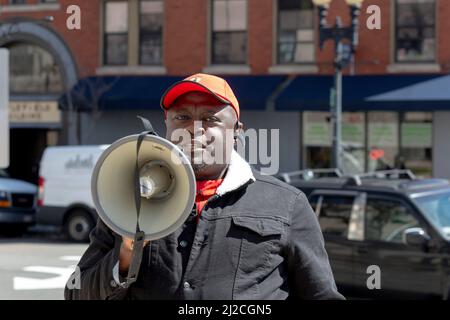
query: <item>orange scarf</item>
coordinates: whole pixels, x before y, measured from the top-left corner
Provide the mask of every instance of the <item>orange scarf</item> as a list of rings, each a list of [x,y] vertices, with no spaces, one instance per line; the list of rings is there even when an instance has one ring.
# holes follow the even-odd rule
[[[197,222],[202,210],[209,198],[215,194],[217,189],[220,185],[222,183],[223,179],[219,179],[217,180],[207,180],[197,181],[196,184],[197,190],[195,202],[196,202],[197,212]]]

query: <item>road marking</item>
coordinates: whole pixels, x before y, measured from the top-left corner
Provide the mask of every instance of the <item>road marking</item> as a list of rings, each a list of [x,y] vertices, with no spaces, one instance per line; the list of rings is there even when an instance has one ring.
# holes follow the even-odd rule
[[[60,260],[67,261],[74,261],[78,262],[81,258],[81,256],[64,256],[60,257]]]
[[[14,290],[31,290],[54,289],[62,289],[66,287],[66,283],[70,276],[75,270],[76,266],[72,265],[67,267],[35,266],[28,266],[21,269],[26,272],[31,272],[48,274],[52,274],[57,276],[43,279],[26,277],[13,277],[13,286]],[[79,261],[81,257],[79,256],[62,256],[59,260],[68,261]]]
[[[31,278],[23,277],[14,277],[13,282],[14,290],[29,290],[52,289],[61,289],[65,287],[67,281],[71,274],[75,271],[74,267],[63,268],[42,266],[30,266],[22,269],[28,272],[37,272],[39,273],[54,274],[58,276],[44,279]]]

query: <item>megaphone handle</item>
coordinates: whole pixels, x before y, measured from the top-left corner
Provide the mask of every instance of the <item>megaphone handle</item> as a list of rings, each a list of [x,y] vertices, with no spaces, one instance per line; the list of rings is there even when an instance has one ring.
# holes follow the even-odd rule
[[[145,232],[139,230],[135,235],[133,247],[131,263],[129,268],[127,277],[124,286],[128,287],[137,280],[138,275],[143,254],[145,236]]]
[[[136,116],[141,120],[146,132],[153,135],[158,136],[151,123],[148,119],[141,116]]]
[[[137,218],[136,227],[136,231],[134,239],[133,249],[131,262],[128,273],[126,281],[124,285],[126,287],[128,287],[137,280],[143,253],[143,246],[145,238],[145,232],[141,231],[139,224],[139,221],[141,205],[140,181],[139,176],[139,153],[142,142],[147,134],[152,133],[147,131],[143,131],[139,136],[137,142],[136,154],[135,175],[135,193],[134,191],[136,210]]]

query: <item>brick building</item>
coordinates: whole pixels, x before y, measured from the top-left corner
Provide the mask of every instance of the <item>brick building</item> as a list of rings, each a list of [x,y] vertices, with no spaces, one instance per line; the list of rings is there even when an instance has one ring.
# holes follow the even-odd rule
[[[173,82],[188,74],[203,72],[221,75],[229,80],[242,104],[242,120],[248,128],[280,129],[280,171],[330,165],[331,142],[329,119],[329,91],[332,84],[334,45],[328,41],[321,51],[318,45],[317,8],[308,0],[0,0],[0,45],[10,50],[11,116],[11,174],[35,181],[38,160],[45,145],[75,143],[110,143],[118,138],[141,130],[136,114],[148,116],[161,133],[165,128],[159,108],[159,96]],[[359,43],[352,65],[344,71],[344,122],[343,133],[346,161],[350,171],[369,170],[386,167],[408,167],[420,174],[450,178],[447,160],[450,155],[450,144],[446,137],[450,136],[450,79],[446,76],[450,71],[450,42],[448,38],[450,27],[450,1],[444,0],[365,0],[361,9]],[[345,25],[350,22],[349,11],[345,0],[332,0],[327,21],[331,24],[339,15]],[[381,14],[381,30],[369,30],[366,25],[368,6],[379,6]],[[69,29],[77,10],[72,5],[80,7],[80,29]]]

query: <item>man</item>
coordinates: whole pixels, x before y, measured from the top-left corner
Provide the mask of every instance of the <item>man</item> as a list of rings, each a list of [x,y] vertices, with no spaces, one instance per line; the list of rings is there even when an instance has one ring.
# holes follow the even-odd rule
[[[179,230],[164,238],[146,243],[138,279],[129,287],[122,285],[131,262],[132,242],[115,234],[100,220],[91,235],[91,243],[79,264],[81,281],[79,290],[66,288],[65,299],[293,299],[344,299],[337,291],[317,219],[304,194],[300,191],[272,177],[259,175],[233,148],[233,143],[226,142],[236,140],[242,127],[238,102],[227,82],[219,77],[203,74],[197,74],[175,84],[164,93],[160,103],[166,115],[167,138],[178,144],[190,159],[197,179],[197,193],[195,205],[190,216]],[[191,139],[179,141],[174,137],[179,130],[188,131]],[[223,154],[224,161],[202,161],[209,154]]]

